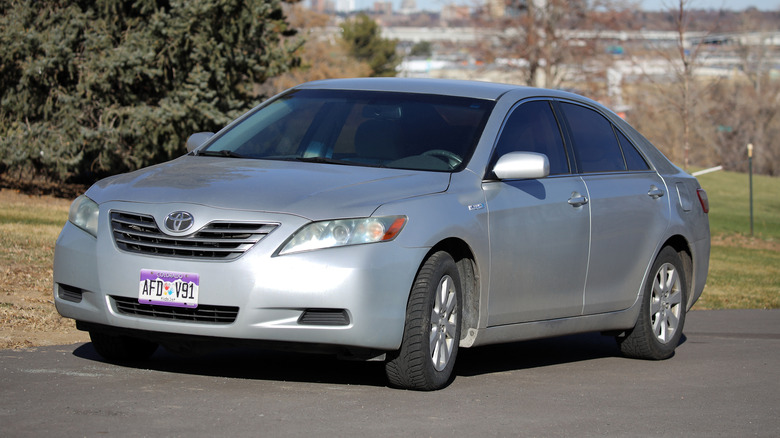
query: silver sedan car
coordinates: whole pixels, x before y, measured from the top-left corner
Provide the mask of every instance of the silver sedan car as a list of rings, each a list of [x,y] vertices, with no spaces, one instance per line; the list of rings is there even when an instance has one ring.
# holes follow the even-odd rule
[[[294,87],[268,100],[216,133],[195,133],[187,142],[188,154],[169,162],[101,180],[73,202],[68,221],[57,240],[54,264],[54,297],[58,311],[89,333],[96,351],[109,361],[147,359],[160,345],[177,352],[245,344],[338,354],[357,359],[383,359],[391,386],[422,390],[438,389],[450,383],[459,348],[593,331],[614,335],[625,356],[649,359],[670,358],[681,338],[686,313],[699,297],[706,281],[710,248],[707,195],[695,179],[674,165],[624,120],[594,101],[566,92],[478,82],[384,78],[318,81]]]

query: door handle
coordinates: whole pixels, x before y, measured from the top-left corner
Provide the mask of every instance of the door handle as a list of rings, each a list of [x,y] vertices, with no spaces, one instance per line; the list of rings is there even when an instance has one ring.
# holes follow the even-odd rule
[[[653,199],[657,199],[665,195],[665,192],[653,185],[650,189],[647,194]]]
[[[574,207],[579,207],[589,202],[588,198],[580,195],[581,196],[573,196],[569,198],[568,203]]]

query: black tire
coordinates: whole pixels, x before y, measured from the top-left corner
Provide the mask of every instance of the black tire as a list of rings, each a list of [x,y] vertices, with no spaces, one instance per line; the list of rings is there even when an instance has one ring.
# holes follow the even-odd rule
[[[458,351],[461,329],[461,281],[458,269],[452,257],[447,252],[437,252],[427,259],[418,273],[413,284],[407,306],[404,332],[400,349],[388,354],[385,370],[391,386],[407,389],[426,391],[439,389],[449,384],[453,375],[453,370]]]
[[[652,267],[651,274],[643,291],[641,310],[635,327],[624,336],[619,336],[617,340],[623,354],[628,357],[653,360],[663,360],[673,355],[682,335],[685,320],[687,300],[687,279],[680,257],[672,247],[665,247],[659,254]]]
[[[154,342],[142,339],[132,337],[108,334],[96,331],[89,331],[92,344],[96,351],[104,358],[110,361],[134,361],[146,359],[152,355],[158,348],[158,344]]]

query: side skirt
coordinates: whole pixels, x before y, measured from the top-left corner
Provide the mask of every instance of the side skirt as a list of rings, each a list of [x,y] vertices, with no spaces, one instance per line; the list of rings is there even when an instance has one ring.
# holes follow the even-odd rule
[[[466,348],[476,346],[545,338],[591,332],[612,332],[616,334],[634,327],[639,314],[641,300],[637,300],[633,306],[622,311],[549,320],[489,327],[477,330],[469,328],[469,336],[461,340],[460,346]]]

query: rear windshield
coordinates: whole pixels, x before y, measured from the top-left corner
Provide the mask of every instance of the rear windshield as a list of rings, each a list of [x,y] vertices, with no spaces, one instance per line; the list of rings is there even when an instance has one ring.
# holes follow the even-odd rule
[[[424,94],[334,90],[297,90],[289,93],[264,106],[224,133],[207,147],[198,151],[197,155],[218,155],[245,158],[276,160],[291,160],[436,171],[454,171],[460,169],[471,157],[494,103],[488,100]]]

